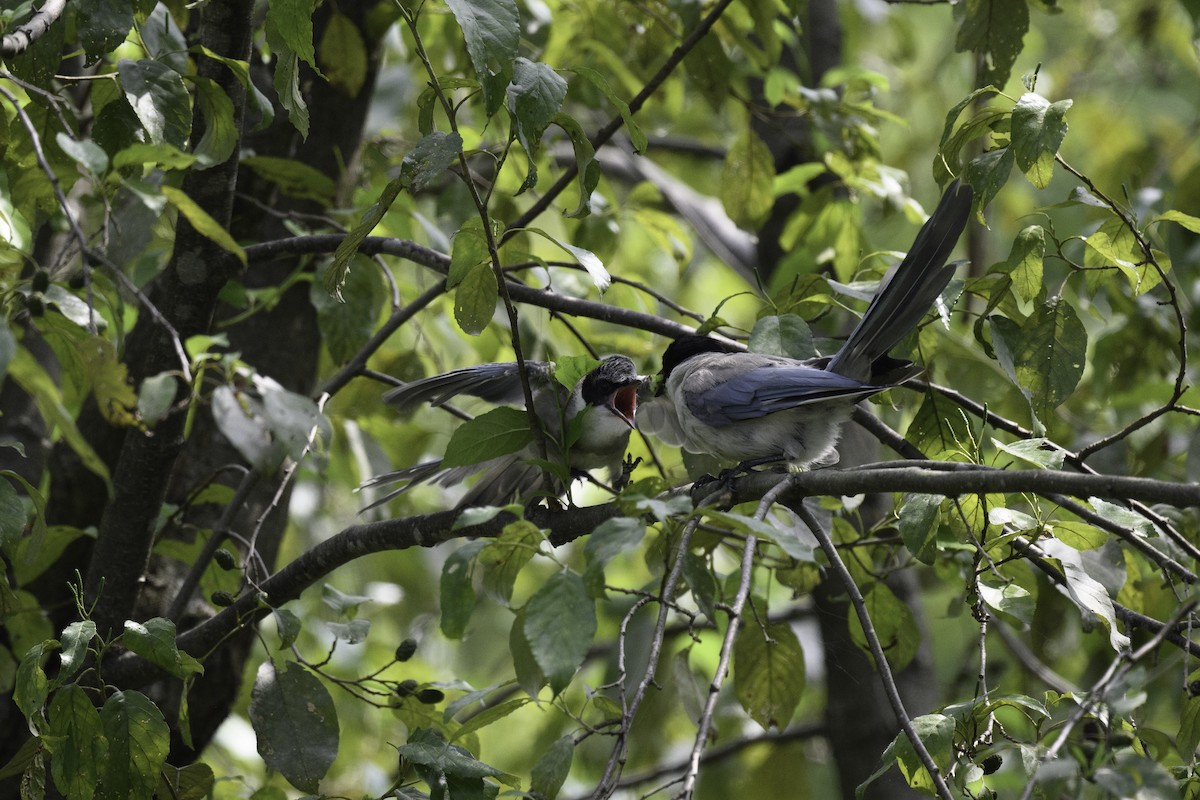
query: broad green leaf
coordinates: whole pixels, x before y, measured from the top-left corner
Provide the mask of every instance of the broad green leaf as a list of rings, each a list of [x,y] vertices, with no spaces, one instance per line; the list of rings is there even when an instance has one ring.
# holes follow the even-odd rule
[[[296,614],[286,609],[277,609],[272,612],[275,622],[276,630],[280,640],[277,650],[289,650],[298,637],[302,627],[301,621]]]
[[[472,715],[469,720],[454,731],[451,741],[460,739],[508,716],[531,702],[531,697],[518,697],[488,707]]]
[[[935,762],[943,776],[947,774],[951,763],[952,747],[955,730],[954,719],[941,714],[930,714],[914,718],[911,723],[918,737]],[[930,795],[934,794],[934,787],[932,779],[909,740],[904,733],[900,733],[893,744],[897,764],[910,786]]]
[[[286,44],[272,42],[271,30],[268,26],[267,33],[274,57],[274,87],[281,105],[287,110],[289,120],[302,138],[306,139],[310,125],[310,113],[302,90],[299,69],[299,58],[296,53],[291,51]]]
[[[218,54],[203,45],[199,45],[192,48],[192,52],[200,53],[207,57],[218,61],[227,67],[247,92],[252,107],[260,118],[253,130],[257,132],[267,127],[274,121],[274,108],[271,102],[250,77],[248,61],[225,57]]]
[[[166,416],[174,402],[178,385],[178,377],[174,374],[165,372],[148,377],[142,381],[137,398],[137,413],[143,425],[152,428]]]
[[[46,741],[51,754],[51,773],[56,787],[71,800],[91,800],[104,768],[108,747],[108,743],[101,721],[101,716],[83,688],[72,683],[56,692],[49,706],[49,724]]]
[[[51,638],[54,634],[54,630],[48,618],[46,610],[35,595],[26,590],[9,588],[6,582],[0,580],[0,607],[4,615],[4,624],[9,642],[8,648],[12,654],[19,656],[38,647],[43,647],[47,653],[59,646],[57,641]],[[0,666],[11,667],[11,661],[6,665],[0,660]],[[17,677],[19,685],[20,673],[18,668]],[[8,675],[12,676],[12,670],[8,669]],[[22,658],[21,665],[26,663]]]
[[[963,170],[963,180],[971,184],[975,192],[975,206],[979,211],[979,219],[983,220],[982,211],[996,196],[1007,181],[1014,162],[1014,154],[1011,147],[1003,147],[988,151],[972,160]],[[1025,0],[1015,0],[1022,3]]]
[[[349,17],[335,10],[326,23],[316,54],[322,71],[328,83],[352,98],[357,97],[365,83],[368,67],[367,48],[360,31]]]
[[[573,736],[566,735],[555,740],[532,768],[530,791],[547,800],[555,800],[570,771],[575,745]]]
[[[191,98],[180,74],[159,61],[147,60],[133,61],[125,58],[118,65],[118,76],[126,99],[149,136],[151,142],[155,144],[165,142],[182,149],[187,141],[191,128]]]
[[[557,356],[554,362],[554,378],[557,383],[571,390],[589,373],[600,365],[599,361],[589,356]]]
[[[600,599],[604,597],[604,568],[620,553],[634,550],[645,536],[645,524],[639,519],[627,517],[619,517],[607,520],[596,527],[586,539],[584,545],[585,570],[583,574],[583,579],[588,588],[590,596]]]
[[[196,95],[197,102],[203,114],[205,126],[203,135],[193,150],[201,169],[223,163],[232,155],[239,141],[239,129],[235,123],[233,103],[220,85],[211,79],[195,75]]]
[[[335,706],[328,692],[319,679],[302,666],[289,661],[280,672],[271,661],[266,661],[259,667],[252,692],[249,715],[258,739],[258,750],[268,767],[277,770],[294,786],[303,791],[314,793],[318,791],[318,785],[337,755],[339,739],[339,729]]]
[[[541,138],[548,125],[553,121],[561,108],[567,89],[567,82],[550,66],[519,57],[514,60],[513,76],[508,89],[508,107],[516,121],[517,137],[529,157],[529,173],[517,194],[536,185],[537,174],[535,160],[540,150]]]
[[[114,169],[121,169],[149,164],[168,170],[184,170],[197,163],[198,159],[193,154],[184,152],[173,145],[165,143],[154,144],[137,142],[121,149],[112,159]]]
[[[954,48],[959,52],[971,51],[981,56],[982,70],[978,77],[980,84],[992,84],[1000,88],[1007,82],[1013,65],[1022,48],[1022,40],[1029,26],[1029,12],[1026,0],[967,0],[962,4],[961,21]]]
[[[51,433],[56,428],[87,469],[102,478],[108,487],[108,491],[112,494],[113,482],[108,473],[108,467],[79,431],[72,415],[62,403],[62,393],[58,386],[26,348],[18,348],[7,373],[33,398]]]
[[[456,289],[454,299],[454,310],[455,318],[462,330],[470,335],[477,335],[487,328],[493,317],[499,298],[498,284],[490,263],[481,263],[470,269]]]
[[[141,623],[130,620],[126,620],[122,642],[131,651],[179,678],[185,678],[192,674],[203,673],[203,668],[197,660],[188,654],[177,649],[176,642],[176,629],[174,623],[167,619],[156,617]]]
[[[1176,210],[1170,210],[1155,218],[1154,222],[1167,221],[1174,222],[1194,233],[1200,233],[1200,217],[1192,216]]]
[[[62,649],[59,660],[59,669],[54,680],[54,685],[59,686],[69,680],[83,665],[87,657],[88,649],[97,632],[96,623],[90,620],[84,620],[71,623],[63,631],[61,638]]]
[[[516,611],[509,635],[509,649],[513,662],[516,679],[521,688],[532,698],[537,698],[540,690],[547,682],[546,676],[539,665],[525,630],[526,616],[526,607]]]
[[[1008,444],[995,439],[991,440],[992,445],[1001,451],[1042,468],[1058,469],[1062,468],[1065,458],[1065,453],[1063,449],[1054,445],[1050,440],[1043,438],[1021,439]]]
[[[314,449],[321,450],[329,444],[332,438],[331,423],[311,398],[285,389],[273,383],[264,383],[261,387],[264,414],[274,441],[293,460],[300,461],[311,442]]]
[[[266,470],[273,469],[277,463],[277,454],[272,444],[270,435],[260,402],[252,399],[228,386],[221,385],[212,391],[211,406],[213,418],[218,428],[243,458],[253,465]]]
[[[28,516],[17,490],[9,480],[0,478],[0,551],[10,557],[16,552],[18,544],[23,536]]]
[[[348,644],[353,645],[359,644],[367,640],[370,630],[370,621],[365,619],[354,619],[344,623],[326,622],[326,626],[336,639],[344,641]]]
[[[901,538],[907,548],[914,557],[926,564],[933,564],[937,555],[937,534],[939,526],[939,513],[941,502],[945,499],[941,495],[911,494],[907,498],[899,513],[898,527]]]
[[[780,730],[787,727],[805,689],[806,675],[803,651],[798,638],[790,625],[783,623],[771,623],[764,626],[748,621],[738,632],[734,645],[733,662],[735,688],[737,699],[749,716],[765,729],[773,726]]]
[[[1066,579],[1068,595],[1085,616],[1091,614],[1100,620],[1108,630],[1110,645],[1114,651],[1121,652],[1130,645],[1130,639],[1118,629],[1112,600],[1102,584],[1086,571],[1080,552],[1052,539],[1039,541],[1039,545],[1052,557],[1059,561]]]
[[[350,260],[370,233],[380,222],[404,187],[408,185],[409,176],[403,173],[398,177],[388,182],[377,200],[363,213],[357,225],[349,232],[338,246],[335,252],[334,260],[326,275],[325,282],[326,291],[341,300],[341,287],[345,282]]]
[[[360,258],[356,268],[349,269],[340,289],[340,300],[330,295],[324,288],[324,275],[319,269],[318,279],[312,282],[309,293],[310,299],[317,311],[317,317],[324,342],[335,364],[345,364],[367,343],[376,330],[382,308],[383,299],[387,296],[385,280],[379,268],[364,258]]]
[[[707,561],[695,553],[688,551],[683,554],[683,576],[697,606],[703,614],[711,620],[716,621],[716,597],[717,589],[716,580]]]
[[[1043,260],[1045,252],[1044,230],[1040,225],[1031,225],[1022,229],[1014,241],[1008,257],[999,268],[1011,276],[1014,289],[1019,297],[1027,302],[1035,300],[1043,291]]]
[[[1185,762],[1189,762],[1194,758],[1196,749],[1200,744],[1200,691],[1196,691],[1200,686],[1200,670],[1194,670],[1189,676],[1180,710],[1180,725],[1176,745],[1179,754]]]
[[[453,467],[470,465],[518,452],[533,442],[533,433],[530,427],[528,414],[524,411],[506,407],[498,407],[462,424],[456,429],[447,445],[442,462],[442,467]]]
[[[212,768],[206,763],[198,762],[179,768],[169,764],[164,765],[156,797],[174,800],[205,800],[212,795],[215,779]]]
[[[139,421],[136,415],[138,399],[128,379],[128,370],[126,365],[120,361],[114,343],[105,336],[90,333],[78,328],[58,328],[45,331],[47,337],[56,347],[56,351],[71,368],[76,376],[86,381],[94,396],[102,416],[112,425],[128,427],[139,426]]]
[[[155,59],[163,62],[182,75],[187,73],[189,68],[187,52],[188,45],[185,37],[165,4],[143,0],[132,3],[136,7],[140,6],[139,11],[145,11],[147,7],[152,8],[142,24],[137,27],[137,33],[146,52]],[[116,0],[122,3],[128,0]]]
[[[463,33],[468,53],[484,94],[486,112],[489,116],[497,110],[503,99],[501,92],[508,83],[513,73],[513,62],[517,55],[520,37],[519,10],[515,0],[446,0]]]
[[[430,731],[422,731],[410,736],[408,743],[397,748],[399,755],[414,765],[429,767],[436,772],[449,778],[468,779],[494,778],[508,785],[517,785],[517,778],[475,758],[462,746],[444,743]],[[459,797],[454,792],[450,792],[449,797]]]
[[[1011,148],[1014,152],[1016,165],[1036,188],[1043,189],[1048,186],[1052,177],[1054,160],[1067,130],[1065,114],[1072,104],[1071,99],[1063,100],[1052,104],[1040,95],[1031,92],[1023,95],[1013,109],[1011,128]]]
[[[898,672],[907,666],[915,655],[920,644],[921,636],[909,608],[897,598],[886,584],[876,581],[863,588],[863,595],[868,614],[878,639],[892,669]],[[858,614],[852,613],[849,617],[851,639],[869,654],[869,650]]]
[[[1085,239],[1084,265],[1088,267],[1116,267],[1125,275],[1136,295],[1144,294],[1157,286],[1162,281],[1159,272],[1147,262],[1135,235],[1122,220],[1111,218]],[[1088,275],[1088,287],[1095,292],[1105,275],[1102,271],[1090,271]],[[1169,270],[1169,261],[1160,258],[1160,264]]]
[[[294,198],[311,200],[322,205],[332,205],[335,201],[337,189],[336,183],[333,179],[311,166],[295,159],[257,155],[243,158],[238,165],[249,168],[259,177],[274,184],[283,194]]]
[[[480,265],[489,265],[490,258],[487,240],[483,228],[483,222],[477,217],[472,217],[462,225],[453,236],[451,250],[451,260],[447,278],[447,288],[452,289],[459,285],[468,274]],[[497,238],[501,232],[497,229],[494,234]]]
[[[107,154],[101,147],[91,140],[77,140],[59,131],[55,137],[55,141],[62,150],[77,163],[89,172],[97,176],[103,175],[107,170],[109,162]]]
[[[646,134],[637,123],[627,103],[617,95],[608,82],[603,73],[589,67],[576,66],[571,68],[573,72],[584,78],[603,93],[608,100],[617,108],[622,118],[626,132],[630,138],[634,151],[640,154],[644,152],[648,146]]]
[[[223,249],[237,257],[244,267],[247,263],[246,253],[224,227],[181,190],[171,186],[162,186],[161,191],[170,203],[175,206],[197,232],[211,240]]]
[[[22,774],[26,769],[42,752],[44,748],[44,741],[39,735],[32,735],[24,742],[10,760],[0,768],[0,780],[8,780]]]
[[[40,712],[49,695],[50,685],[43,666],[46,655],[60,647],[58,641],[51,639],[35,645],[25,652],[17,669],[13,698],[15,703],[28,720]],[[12,608],[6,603],[5,608]]]
[[[728,150],[722,172],[720,198],[727,214],[738,226],[755,231],[770,213],[775,201],[774,182],[775,178],[774,159],[768,147],[751,128],[747,127],[738,137]]]
[[[316,68],[313,34],[312,14],[314,5],[313,0],[269,0],[266,22],[294,54],[310,66]]]
[[[484,547],[479,553],[477,559],[483,570],[483,586],[488,595],[498,602],[506,606],[510,604],[516,579],[521,570],[537,553],[544,536],[534,524],[526,520],[519,520],[506,526],[498,538]]]
[[[601,261],[595,254],[585,249],[570,244],[538,228],[526,228],[528,232],[536,234],[546,239],[574,257],[590,276],[597,289],[602,293],[611,285],[611,277]]]
[[[472,582],[472,573],[471,566],[479,552],[486,546],[487,542],[476,540],[464,545],[450,555],[443,565],[440,586],[441,631],[448,639],[461,639],[466,632],[466,628],[477,601]]]
[[[1110,534],[1080,520],[1064,520],[1047,524],[1048,532],[1061,542],[1076,550],[1089,550],[1101,547],[1111,539]]]
[[[987,605],[997,611],[1010,615],[1024,625],[1032,622],[1036,606],[1036,599],[1025,589],[1014,581],[1005,582],[989,573],[985,573],[977,584],[980,597]]]
[[[1032,316],[1022,326],[1005,317],[995,316],[990,318],[996,355],[1001,365],[1027,398],[1036,417],[1044,421],[1074,391],[1084,370],[1087,344],[1086,331],[1072,307],[1061,298],[1053,298],[1041,304]]]
[[[582,579],[573,572],[561,571],[549,579],[530,599],[525,608],[524,631],[538,666],[548,679],[555,695],[565,689],[585,658],[596,631],[596,618],[594,602],[589,596]]]
[[[569,218],[585,218],[590,212],[590,200],[600,178],[600,168],[595,159],[595,149],[579,122],[575,118],[563,113],[555,114],[553,122],[566,132],[572,144],[577,170],[577,182],[579,194],[579,202],[574,210],[564,214]]]
[[[404,168],[411,173],[411,191],[416,192],[421,190],[438,178],[453,164],[458,161],[463,145],[461,136],[456,132],[444,132],[434,131],[424,136],[417,144],[412,152],[404,158]]]
[[[803,318],[794,314],[784,314],[777,316],[766,316],[759,319],[755,324],[749,338],[748,345],[750,351],[770,355],[776,355],[799,359],[806,359],[817,355],[811,330]]]
[[[327,583],[322,585],[322,602],[341,618],[353,618],[363,604],[372,602],[372,598],[365,595],[354,595],[345,593]]]
[[[88,63],[93,64],[100,58],[116,49],[127,37],[134,25],[134,17],[132,4],[128,2],[114,2],[110,0],[77,0],[75,25]]]
[[[107,755],[103,763],[102,791],[100,796],[106,800],[150,800],[158,784],[159,772],[165,762],[170,742],[170,732],[160,710],[144,695],[136,691],[118,691],[108,698],[101,710],[100,716],[108,746]]]

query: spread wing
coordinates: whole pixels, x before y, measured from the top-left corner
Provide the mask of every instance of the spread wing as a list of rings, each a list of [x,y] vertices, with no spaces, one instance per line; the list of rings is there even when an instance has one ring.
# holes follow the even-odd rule
[[[701,392],[687,392],[687,409],[704,424],[720,426],[757,418],[776,412],[825,401],[856,402],[888,387],[864,383],[839,374],[793,362],[787,366],[776,365],[762,366],[745,371]]]
[[[459,369],[411,382],[391,390],[384,395],[385,402],[402,412],[409,411],[426,401],[434,406],[442,405],[460,395],[468,395],[499,405],[524,406],[524,398],[517,364],[513,362],[483,364]],[[525,361],[534,391],[553,385],[553,365],[547,362]]]

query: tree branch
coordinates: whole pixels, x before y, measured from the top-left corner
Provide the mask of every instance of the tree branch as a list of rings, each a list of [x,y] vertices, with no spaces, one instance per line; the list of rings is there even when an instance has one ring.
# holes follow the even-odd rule
[[[0,57],[10,58],[23,52],[41,37],[59,19],[66,7],[66,0],[47,0],[38,11],[27,21],[0,39]]]

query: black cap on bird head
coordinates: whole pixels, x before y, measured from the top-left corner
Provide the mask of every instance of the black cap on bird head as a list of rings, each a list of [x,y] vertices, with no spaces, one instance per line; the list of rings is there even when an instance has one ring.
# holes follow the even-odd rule
[[[604,358],[598,367],[587,374],[581,381],[581,396],[586,404],[594,406],[606,406],[633,428],[636,412],[638,390],[643,381],[631,359],[622,355],[612,355]]]
[[[740,352],[739,348],[710,337],[694,334],[686,334],[675,339],[665,350],[662,357],[662,367],[660,374],[665,382],[674,369],[688,359],[697,355],[708,353],[731,353]]]

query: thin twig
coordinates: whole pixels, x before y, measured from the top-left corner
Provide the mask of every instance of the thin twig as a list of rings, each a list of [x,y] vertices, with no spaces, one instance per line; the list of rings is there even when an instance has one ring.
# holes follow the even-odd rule
[[[801,504],[796,504],[793,509],[815,535],[831,566],[849,597],[857,615],[886,694],[902,730],[928,773],[938,795],[944,800],[955,800],[936,763],[917,733],[905,709],[889,665],[867,610],[864,599],[849,571],[843,563],[829,534],[812,513]]]
[[[0,39],[0,57],[10,58],[23,52],[46,33],[50,27],[60,18],[66,6],[66,0],[46,0],[38,11],[28,20]]]

